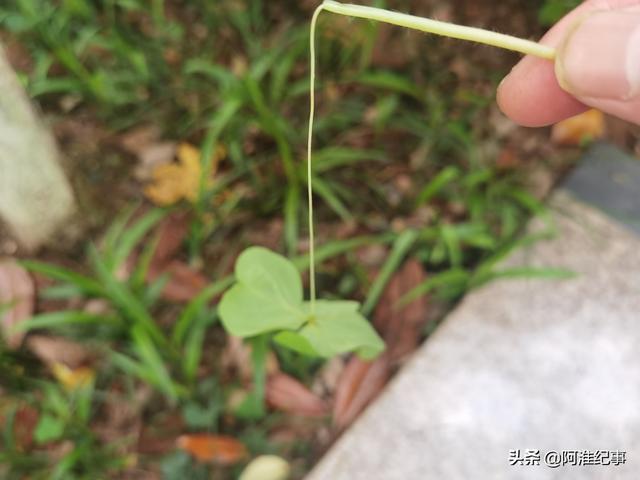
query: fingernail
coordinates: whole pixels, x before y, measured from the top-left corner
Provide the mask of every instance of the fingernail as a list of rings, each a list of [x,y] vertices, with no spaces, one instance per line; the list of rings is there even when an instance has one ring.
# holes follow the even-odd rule
[[[587,97],[603,99],[628,100],[640,95],[640,12],[600,11],[588,15],[576,23],[559,49],[556,65],[556,75],[562,88],[577,97]]]

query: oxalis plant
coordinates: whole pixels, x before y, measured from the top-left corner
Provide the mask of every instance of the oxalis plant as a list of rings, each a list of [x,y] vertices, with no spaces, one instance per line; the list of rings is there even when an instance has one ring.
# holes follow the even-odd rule
[[[325,0],[314,12],[311,23],[310,46],[310,109],[307,152],[307,190],[309,209],[308,225],[309,231],[309,275],[310,301],[304,301],[302,283],[296,267],[286,258],[262,247],[250,247],[239,256],[235,267],[236,283],[222,298],[219,309],[222,322],[229,334],[248,339],[251,344],[254,369],[254,391],[242,408],[251,416],[263,412],[262,399],[264,388],[264,365],[269,340],[302,354],[326,358],[348,352],[354,352],[364,359],[373,359],[384,350],[384,343],[360,311],[360,303],[353,301],[316,299],[315,272],[315,250],[312,187],[312,136],[315,110],[316,45],[315,34],[318,16],[324,11],[342,15],[378,21],[438,35],[481,43],[553,60],[556,54],[555,49],[531,41],[477,28],[453,24],[382,9]]]

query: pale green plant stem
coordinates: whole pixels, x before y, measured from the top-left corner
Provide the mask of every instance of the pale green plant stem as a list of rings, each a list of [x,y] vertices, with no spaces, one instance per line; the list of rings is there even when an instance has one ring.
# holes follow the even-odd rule
[[[310,32],[310,110],[308,130],[307,155],[307,179],[308,213],[309,245],[309,259],[310,263],[309,272],[310,298],[310,309],[312,314],[314,313],[316,297],[315,272],[315,248],[314,225],[312,184],[312,150],[313,128],[315,113],[315,90],[316,68],[316,47],[315,36],[317,21],[319,15],[323,9],[324,5],[320,5],[315,11],[312,18]]]
[[[331,0],[326,0],[319,8],[336,14],[378,21],[437,35],[476,42],[522,53],[532,55],[551,60],[555,59],[555,49],[532,41],[478,28],[460,25],[372,7],[349,4],[344,4]]]
[[[312,150],[313,128],[315,113],[316,48],[315,36],[318,17],[323,10],[337,14],[378,21],[437,35],[476,42],[539,57],[553,61],[556,55],[556,50],[552,47],[542,45],[536,42],[478,28],[459,25],[372,7],[350,4],[344,4],[331,0],[325,0],[314,12],[311,23],[310,36],[310,110],[308,132],[307,155],[307,176],[309,246],[309,278],[311,311],[314,312],[316,297],[315,266],[315,246],[313,213],[312,176]]]

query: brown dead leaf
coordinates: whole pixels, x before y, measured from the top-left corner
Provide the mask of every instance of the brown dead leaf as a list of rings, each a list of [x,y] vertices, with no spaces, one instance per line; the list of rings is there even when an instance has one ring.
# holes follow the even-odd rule
[[[505,170],[511,170],[517,168],[522,165],[522,161],[517,152],[515,148],[509,146],[505,146],[500,152],[497,159],[495,164],[498,169]]]
[[[123,149],[132,154],[138,156],[150,146],[155,144],[159,141],[161,133],[160,129],[154,125],[143,125],[134,128],[124,133],[119,137],[118,142]]]
[[[188,212],[174,212],[163,219],[156,229],[156,233],[158,237],[158,243],[155,249],[151,264],[157,268],[163,266],[175,256],[179,251],[188,233],[190,224]]]
[[[177,440],[177,446],[190,454],[200,462],[211,462],[223,465],[232,465],[237,463],[247,456],[247,451],[244,445],[233,437],[219,435],[201,434],[189,434],[181,435]]]
[[[348,362],[337,383],[333,413],[334,423],[338,429],[343,429],[352,423],[364,409],[383,389],[397,363],[416,349],[419,343],[422,327],[426,317],[427,300],[423,298],[418,299],[403,307],[397,308],[397,301],[412,288],[424,281],[425,273],[420,263],[414,260],[408,260],[387,285],[374,314],[374,325],[384,340],[387,347],[384,354],[372,362],[366,362],[354,356]]]
[[[27,346],[43,363],[52,368],[54,364],[63,364],[69,368],[74,369],[84,366],[92,360],[93,355],[89,349],[82,345],[62,337],[47,336],[41,335],[30,335],[26,342]]]
[[[366,362],[355,355],[350,359],[338,382],[333,409],[333,423],[340,431],[350,425],[365,408],[383,389],[391,374],[391,369],[388,357],[384,354],[372,362]]]
[[[163,455],[168,453],[176,447],[176,440],[185,429],[184,419],[180,413],[175,411],[161,411],[150,417],[148,415],[140,419],[141,423],[140,433],[138,437],[137,452],[146,455]]]
[[[149,270],[150,279],[157,278],[158,275],[165,273],[169,275],[169,279],[163,291],[162,296],[167,300],[175,302],[188,302],[200,293],[209,283],[207,278],[200,272],[194,269],[187,264],[178,260],[174,260],[167,265],[162,272],[153,271]]]
[[[187,143],[181,143],[177,151],[178,163],[160,165],[152,171],[152,181],[144,190],[145,195],[154,203],[161,206],[166,206],[174,204],[183,199],[193,203],[197,199],[200,187],[201,170],[200,151],[192,145]],[[212,175],[216,172],[218,163],[226,154],[224,148],[218,147],[212,158]],[[206,180],[209,184],[211,179]]]
[[[579,146],[585,142],[602,138],[605,133],[605,122],[604,115],[598,110],[592,109],[583,113],[560,122],[554,125],[552,129],[551,136],[552,142],[558,145],[569,146]]]
[[[5,338],[7,345],[11,348],[16,348],[20,346],[24,337],[25,333],[13,330],[14,327],[24,320],[28,318],[33,314],[35,289],[33,280],[26,270],[22,267],[13,259],[0,260],[0,331]]]
[[[114,445],[122,456],[133,453],[137,447],[136,443],[141,432],[143,424],[143,410],[153,396],[153,388],[141,383],[136,385],[134,393],[127,390],[124,394],[124,387],[115,383],[110,386],[104,398],[92,429],[103,443]],[[177,430],[178,433],[183,429],[182,423]],[[173,448],[172,441],[169,448]]]
[[[398,307],[398,301],[415,286],[424,282],[426,276],[422,265],[414,259],[406,261],[403,266],[392,278],[388,284],[379,302],[374,315],[374,325],[384,340],[387,347],[386,351],[390,362],[394,364],[416,349],[419,343],[422,329],[427,316],[428,301],[425,297],[421,297],[403,307]]]
[[[268,378],[266,386],[266,400],[269,405],[274,408],[282,411],[294,414],[312,417],[317,417],[327,415],[327,405],[322,399],[312,392],[305,386],[295,379],[283,373],[276,373]]]
[[[14,445],[20,451],[28,451],[33,445],[33,435],[39,418],[39,414],[38,410],[28,405],[23,405],[16,410],[13,426]],[[3,418],[2,420],[1,424],[5,425]]]
[[[0,39],[2,41],[4,53],[9,63],[16,71],[23,72],[31,72],[34,64],[34,60],[28,48],[23,43],[18,41],[15,37],[3,35]]]

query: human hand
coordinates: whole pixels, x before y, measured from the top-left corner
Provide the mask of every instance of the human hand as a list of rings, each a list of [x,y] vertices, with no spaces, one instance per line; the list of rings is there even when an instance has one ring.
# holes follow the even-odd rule
[[[558,53],[555,63],[530,56],[524,57],[498,87],[498,104],[505,114],[521,125],[528,126],[541,126],[550,124],[580,113],[592,107],[640,125],[640,0],[587,0],[555,25],[542,39],[540,43],[556,47]]]

